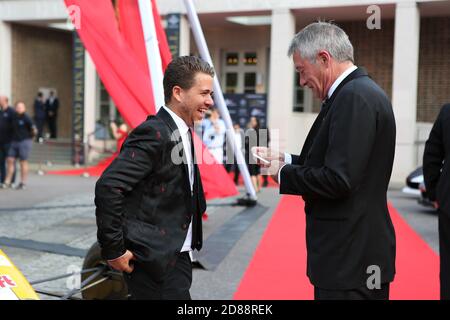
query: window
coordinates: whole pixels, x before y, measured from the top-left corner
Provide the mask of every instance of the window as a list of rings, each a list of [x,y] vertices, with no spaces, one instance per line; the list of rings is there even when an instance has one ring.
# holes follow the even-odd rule
[[[226,81],[225,79],[226,86],[226,90],[225,88],[226,93],[236,93],[238,84],[238,73],[234,72],[228,72],[230,73],[226,73]]]
[[[244,93],[256,93],[256,73],[254,72],[248,72],[244,74]]]
[[[305,112],[305,90],[304,88],[300,86],[299,82],[300,78],[300,73],[296,72],[295,73],[295,77],[294,98],[294,102],[293,111],[296,112]]]
[[[257,65],[257,54],[254,52],[246,52],[245,55],[244,60],[244,64],[247,65]]]
[[[237,66],[239,62],[239,57],[238,53],[227,53],[226,58],[226,64],[229,66]]]

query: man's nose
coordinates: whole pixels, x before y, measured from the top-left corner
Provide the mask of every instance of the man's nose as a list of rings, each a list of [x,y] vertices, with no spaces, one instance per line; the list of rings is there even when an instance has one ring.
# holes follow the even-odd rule
[[[206,106],[211,107],[213,104],[214,106],[214,100],[211,98],[213,97],[209,97],[206,101],[206,103],[205,101]]]
[[[304,87],[306,85],[306,81],[302,78],[300,76],[300,78],[299,82],[300,86]]]

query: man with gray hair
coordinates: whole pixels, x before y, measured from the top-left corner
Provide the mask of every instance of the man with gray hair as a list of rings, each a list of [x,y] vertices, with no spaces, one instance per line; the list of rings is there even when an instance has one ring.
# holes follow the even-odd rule
[[[393,281],[395,273],[395,232],[389,214],[386,195],[394,158],[396,134],[395,120],[391,104],[385,93],[368,75],[366,71],[354,65],[353,48],[346,33],[336,25],[325,22],[316,22],[307,26],[294,37],[287,53],[292,56],[296,71],[300,73],[300,85],[309,87],[317,97],[323,101],[322,108],[310,131],[299,155],[286,154],[264,148],[256,148],[255,153],[272,161],[268,170],[280,184],[280,193],[302,196],[305,202],[307,254],[307,274],[315,288],[315,299],[389,299],[389,284]]]

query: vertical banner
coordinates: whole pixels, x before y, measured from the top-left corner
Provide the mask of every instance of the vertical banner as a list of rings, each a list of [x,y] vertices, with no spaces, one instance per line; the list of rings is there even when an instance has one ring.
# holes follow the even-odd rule
[[[170,14],[166,15],[166,23],[167,21],[166,34],[167,38],[169,47],[172,55],[172,57],[179,57],[180,55],[180,25],[181,15],[179,14]]]
[[[72,163],[75,165],[83,165],[85,160],[83,139],[84,133],[84,102],[85,80],[85,49],[77,33],[78,32],[73,32],[73,100],[72,123]]]

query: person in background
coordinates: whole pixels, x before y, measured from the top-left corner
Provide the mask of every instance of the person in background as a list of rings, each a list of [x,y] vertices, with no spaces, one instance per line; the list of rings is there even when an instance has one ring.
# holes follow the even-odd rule
[[[43,137],[43,131],[47,115],[46,112],[46,108],[44,99],[43,94],[42,92],[38,92],[37,96],[34,102],[34,119],[38,132],[36,137],[36,141],[40,141],[38,140]]]
[[[12,123],[15,112],[13,108],[9,106],[9,102],[7,96],[0,96],[0,184],[3,184],[6,177],[6,160],[11,143],[12,139]]]
[[[260,124],[259,119],[255,117],[251,117],[249,122],[247,131],[245,135],[245,158],[251,178],[254,187],[256,192],[260,192],[261,188],[260,177],[260,167],[255,161],[251,153],[252,148],[259,146],[260,140],[259,142],[260,134],[259,136],[260,130]]]
[[[263,176],[262,174],[263,184],[262,182],[262,187],[267,187],[269,183],[268,178],[269,180],[269,175],[265,174]],[[270,132],[268,128],[265,128],[265,129],[267,133],[267,144],[269,147],[270,143]]]
[[[13,119],[13,134],[11,146],[8,152],[7,165],[7,175],[3,185],[4,189],[13,188],[11,183],[14,172],[16,159],[20,160],[21,181],[17,188],[18,190],[25,189],[28,175],[28,158],[32,148],[32,139],[37,133],[37,129],[34,125],[30,117],[26,113],[26,107],[24,102],[20,101],[16,103],[15,108],[16,113]]]
[[[59,105],[59,99],[55,96],[54,91],[50,91],[50,95],[45,104],[46,118],[47,123],[50,134],[50,138],[55,139],[57,138],[57,120]]]
[[[433,201],[434,206],[438,211],[440,267],[440,296],[441,300],[450,300],[450,104],[445,104],[442,108],[433,126],[425,146],[423,160],[423,168],[424,180],[427,194],[430,200]]]
[[[113,136],[116,140],[117,142],[116,153],[118,154],[120,151],[123,144],[128,136],[129,130],[128,124],[124,123],[120,124],[120,126],[116,126],[118,125],[113,121],[111,121],[110,124],[111,131]]]
[[[203,136],[203,140],[206,146],[218,163],[223,164],[224,162],[224,154],[223,150],[225,139],[226,127],[224,121],[220,117],[218,110],[214,107],[211,111],[211,114],[205,125],[205,130]]]
[[[234,179],[233,179],[235,184],[238,185],[239,181],[239,173],[240,175],[239,167],[237,162],[236,153],[228,143],[226,143],[227,168],[227,172],[231,172],[233,169],[234,175]],[[244,142],[244,135],[243,131],[238,123],[233,124],[234,131],[234,135],[235,141],[236,151],[239,150],[244,154],[243,145],[244,145],[243,140]],[[231,156],[232,154],[233,158],[231,160]],[[229,159],[227,158],[230,157]]]

